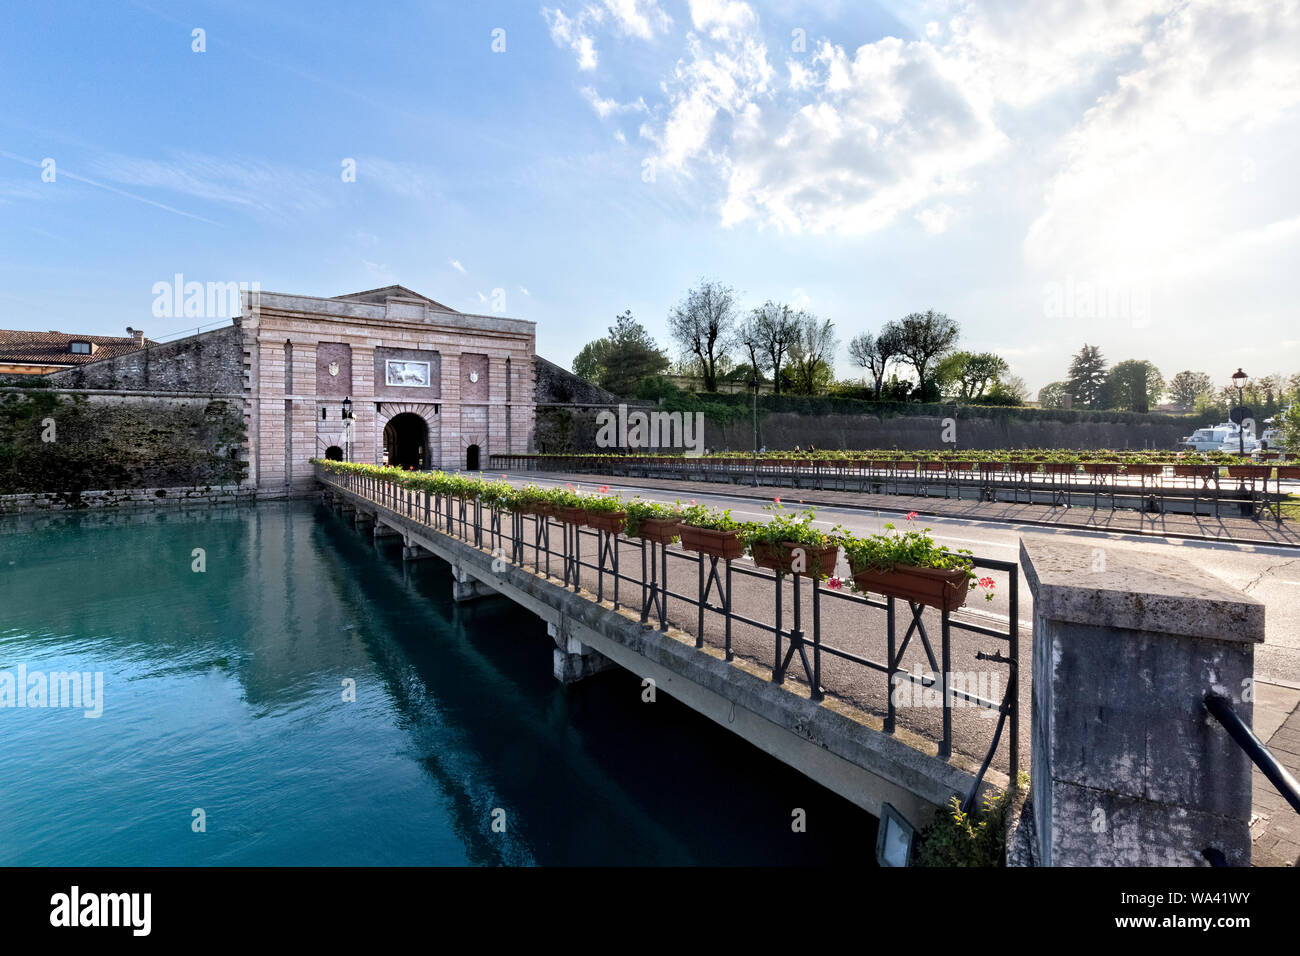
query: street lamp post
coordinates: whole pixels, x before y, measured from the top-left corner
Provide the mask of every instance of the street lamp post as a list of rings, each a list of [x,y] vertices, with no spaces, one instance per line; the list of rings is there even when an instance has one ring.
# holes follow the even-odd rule
[[[754,487],[758,488],[758,473],[757,469],[758,455],[757,403],[759,388],[759,374],[755,367],[752,382],[754,388],[753,405],[753,467]]]
[[[1233,383],[1237,388],[1239,395],[1238,409],[1243,421],[1237,422],[1239,433],[1239,455],[1244,458],[1244,394],[1243,389],[1244,383],[1248,376],[1240,367],[1232,376]]]
[[[342,403],[343,435],[344,435],[344,461],[351,461],[351,449],[353,425],[354,424],[352,407],[352,403],[349,397],[345,397]]]

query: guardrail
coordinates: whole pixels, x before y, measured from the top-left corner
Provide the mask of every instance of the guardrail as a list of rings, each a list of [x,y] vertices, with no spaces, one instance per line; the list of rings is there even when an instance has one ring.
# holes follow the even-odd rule
[[[1054,506],[1124,507],[1160,514],[1172,506],[1197,514],[1219,515],[1224,511],[1258,519],[1269,511],[1281,525],[1282,481],[1300,480],[1300,465],[1271,463],[1251,465],[1082,463],[1078,464],[1030,460],[1020,461],[858,459],[750,459],[667,456],[496,455],[488,457],[491,470],[577,473],[629,478],[656,478],[865,493],[1048,504]]]
[[[905,730],[931,740],[945,761],[953,754],[953,707],[975,707],[997,716],[968,804],[978,790],[1007,733],[1009,778],[1016,781],[1019,767],[1019,567],[1016,563],[963,555],[995,577],[997,594],[1006,601],[1005,616],[980,614],[966,608],[952,612],[893,597],[876,599],[826,585],[818,575],[772,572],[739,560],[688,552],[667,541],[653,541],[565,520],[541,506],[526,512],[502,511],[479,500],[409,488],[379,476],[329,471],[318,465],[315,473],[321,485],[434,532],[452,537],[578,592],[586,589],[596,602],[637,609],[641,622],[667,632],[672,625],[694,636],[696,648],[715,647],[729,661],[748,656],[756,643],[748,638],[738,655],[736,630],[771,640],[771,658],[755,660],[771,667],[772,682],[804,684],[812,700],[822,701],[828,693],[878,713],[886,734],[898,731],[901,709],[909,709]],[[1006,679],[1005,691],[994,697],[954,680],[954,633],[997,641],[992,652],[963,643],[965,658]],[[909,703],[895,698],[920,699],[929,690],[943,710],[937,721],[912,714]],[[903,661],[912,646],[921,651],[929,671],[909,672]],[[885,676],[884,701],[863,686],[872,674]],[[829,678],[823,664],[829,659],[850,666]],[[929,699],[919,709],[936,710]],[[938,647],[931,640],[937,623]]]
[[[1205,704],[1208,711],[1227,731],[1296,812],[1300,814],[1300,785],[1295,778],[1278,760],[1237,713],[1230,698],[1222,694],[1210,693],[1205,697]]]

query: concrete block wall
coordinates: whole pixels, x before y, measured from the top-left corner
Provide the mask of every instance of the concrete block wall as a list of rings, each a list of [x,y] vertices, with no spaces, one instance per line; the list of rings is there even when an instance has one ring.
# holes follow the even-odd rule
[[[1203,705],[1208,692],[1225,694],[1248,725],[1252,715],[1253,646],[1264,639],[1264,607],[1258,601],[1176,558],[1061,543],[1047,536],[1026,536],[1021,542],[1021,563],[1034,600],[1031,799],[1037,865],[1208,866],[1207,850],[1220,852],[1230,865],[1250,865],[1251,761]]]

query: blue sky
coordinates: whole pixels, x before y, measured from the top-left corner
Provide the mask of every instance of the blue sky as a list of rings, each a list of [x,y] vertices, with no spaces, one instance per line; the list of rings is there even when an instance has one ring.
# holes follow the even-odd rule
[[[538,352],[563,364],[627,308],[665,343],[667,311],[703,276],[735,285],[746,308],[772,297],[834,319],[842,340],[913,310],[944,310],[962,323],[964,348],[1001,351],[1033,389],[1061,377],[1069,355],[1087,340],[1112,359],[1151,358],[1168,376],[1190,366],[1225,382],[1238,364],[1254,374],[1300,371],[1293,273],[1300,249],[1299,10],[1295,2],[1198,4],[1137,0],[1049,5],[1025,2],[745,3],[740,0],[556,0],[540,3],[54,2],[0,8],[0,327],[119,334],[128,324],[159,336],[188,322],[152,316],[153,285],[181,272],[188,281],[258,282],[263,290],[329,296],[398,282],[464,311],[491,312],[494,290],[504,290],[505,314],[538,321]],[[346,159],[356,160],[356,182],[342,181]],[[193,29],[203,29],[206,51],[193,52]],[[54,159],[54,182],[42,182],[43,160]],[[839,373],[855,374],[842,348]]]

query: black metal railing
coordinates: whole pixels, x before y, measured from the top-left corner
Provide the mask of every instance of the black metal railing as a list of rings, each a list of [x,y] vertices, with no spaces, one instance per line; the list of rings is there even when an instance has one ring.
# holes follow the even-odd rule
[[[985,613],[969,607],[950,612],[892,597],[873,598],[829,586],[817,576],[768,571],[741,560],[730,560],[538,515],[497,511],[479,501],[409,489],[378,476],[333,472],[317,467],[317,476],[322,485],[413,523],[419,529],[450,536],[579,593],[585,586],[595,601],[612,600],[614,610],[627,606],[631,594],[641,621],[666,632],[672,625],[694,636],[696,648],[716,645],[728,662],[740,656],[770,667],[772,682],[806,684],[810,698],[820,702],[828,693],[880,715],[884,732],[892,734],[905,722],[907,732],[931,739],[941,760],[952,756],[954,708],[975,707],[997,718],[987,748],[969,755],[982,761],[968,805],[996,756],[1004,733],[1008,737],[1006,763],[1013,786],[1019,771],[1019,569],[1016,563],[965,555],[992,578],[1006,614]],[[954,677],[977,672],[954,670],[954,635],[996,641],[992,650],[965,645],[960,650],[989,675],[998,675],[986,685],[996,689],[1005,675],[1006,689],[1000,694],[955,685]],[[827,660],[850,664],[849,677],[837,676],[834,688],[824,687]],[[939,703],[897,704],[896,691],[937,695]],[[884,701],[862,684],[873,674],[885,677]],[[747,654],[739,655],[734,638],[737,629],[748,629]],[[766,635],[772,649],[770,661],[758,656],[759,635]],[[937,722],[917,716],[915,707],[927,712],[943,708]],[[909,649],[918,651],[913,674],[905,666]],[[908,720],[900,722],[900,709],[908,710]],[[694,581],[694,594],[682,588]]]
[[[1210,714],[1223,725],[1233,739],[1246,753],[1252,761],[1296,812],[1300,814],[1300,785],[1295,778],[1277,759],[1263,742],[1259,739],[1236,711],[1230,698],[1220,693],[1209,693],[1205,699],[1205,705]]]
[[[1163,466],[1157,474],[1128,473],[1102,468],[1089,473],[1072,466],[1060,469],[1049,462],[944,462],[942,468],[926,467],[923,461],[869,460],[710,459],[675,456],[611,456],[493,454],[489,458],[491,470],[597,474],[615,477],[702,481],[819,490],[1045,504],[1058,507],[1127,508],[1158,516],[1171,509],[1192,514],[1251,516],[1259,519],[1270,511],[1281,524],[1282,480],[1281,474],[1234,477],[1221,473],[1220,466]]]

